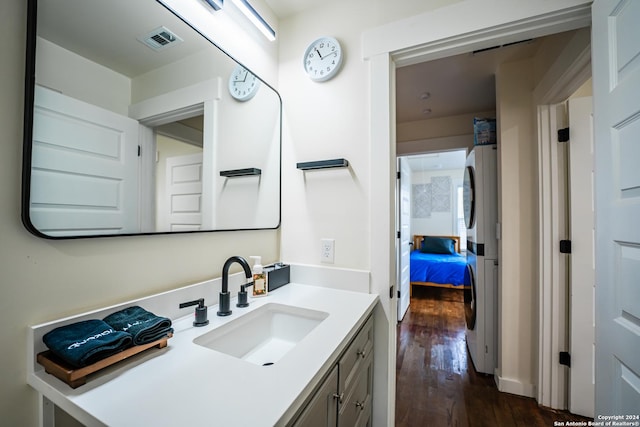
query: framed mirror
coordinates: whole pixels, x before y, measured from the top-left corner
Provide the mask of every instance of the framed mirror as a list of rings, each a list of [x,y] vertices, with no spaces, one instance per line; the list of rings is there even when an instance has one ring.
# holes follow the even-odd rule
[[[270,229],[280,227],[281,161],[281,101],[279,94],[156,0],[29,0],[28,20],[22,212],[23,223],[33,234],[50,239],[183,232]]]

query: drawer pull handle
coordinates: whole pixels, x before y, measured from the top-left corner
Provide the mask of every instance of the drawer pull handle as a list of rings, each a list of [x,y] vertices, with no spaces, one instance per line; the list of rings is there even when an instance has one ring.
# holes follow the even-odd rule
[[[361,403],[357,401],[356,400],[355,405],[358,408],[362,411],[365,409],[365,403],[363,402]]]
[[[361,357],[364,358],[365,358],[366,354],[367,353],[363,350],[358,350],[356,354],[356,355]]]
[[[336,399],[338,399],[338,401],[341,405],[343,402],[344,392],[339,394],[335,393],[333,394],[333,398]]]

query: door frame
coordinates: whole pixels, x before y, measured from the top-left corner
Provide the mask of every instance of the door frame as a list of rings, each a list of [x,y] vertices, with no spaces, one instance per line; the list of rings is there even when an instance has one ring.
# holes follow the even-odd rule
[[[377,378],[373,404],[375,425],[394,425],[395,403],[396,328],[397,302],[388,288],[395,282],[395,167],[396,149],[395,126],[395,67],[436,59],[491,46],[586,27],[591,24],[591,0],[560,0],[553,4],[506,0],[495,1],[489,9],[484,2],[472,0],[444,7],[365,31],[363,35],[362,58],[368,62],[370,103],[369,120],[370,170],[377,172],[371,175],[371,187],[377,190],[370,193],[369,205],[371,238],[370,247],[377,250],[370,250],[371,291],[379,294],[380,302],[376,323],[375,373]],[[469,7],[474,7],[474,14],[468,14]]]
[[[538,213],[539,217],[538,238],[538,270],[539,274],[538,315],[538,373],[537,400],[540,405],[556,409],[568,409],[568,369],[558,363],[559,351],[569,351],[568,329],[569,321],[567,264],[566,255],[559,253],[559,240],[567,238],[557,226],[567,218],[562,216],[569,213],[557,210],[558,197],[565,192],[559,186],[564,185],[558,175],[557,140],[557,130],[560,125],[556,120],[556,109],[558,104],[568,99],[591,75],[591,48],[589,44],[586,48],[572,54],[561,55],[565,70],[561,77],[545,88],[542,83],[534,92],[534,101],[537,105],[538,176]]]
[[[203,153],[209,153],[203,160],[203,175],[216,177],[215,156],[217,143],[218,111],[222,95],[222,81],[220,77],[208,80],[152,97],[129,106],[129,116],[140,122],[140,143],[143,153],[155,153],[155,132],[152,128],[201,114],[205,115],[203,135]],[[216,221],[215,214],[216,210],[215,201],[215,180],[206,180],[203,184],[203,220],[202,225],[203,229],[211,229]],[[155,155],[149,156],[142,155],[143,161],[141,168],[141,185],[148,186],[155,184]],[[146,209],[141,212],[141,217],[151,230],[155,231],[155,210]],[[155,196],[151,195],[141,202],[147,206],[155,206]]]
[[[418,141],[423,145],[423,149],[417,149],[405,154],[397,153],[396,162],[396,175],[397,179],[395,193],[395,219],[397,232],[400,233],[401,229],[401,196],[400,183],[401,161],[408,162],[409,158],[424,155],[450,152],[455,151],[465,151],[465,157],[469,154],[472,148],[467,142],[473,139],[473,134],[443,138],[433,138],[437,145],[442,143],[446,144],[439,148],[428,147],[430,140],[426,140]],[[401,239],[399,236],[395,251],[396,266],[396,286],[400,296],[402,293],[400,288],[401,282],[401,273],[398,269],[400,262],[402,250]],[[456,213],[458,208],[456,186],[456,182],[452,182],[452,223],[451,225],[454,235],[457,225]],[[410,211],[410,245],[413,245],[411,213]],[[401,322],[400,314],[400,310],[396,301],[396,306],[398,314],[397,322]],[[409,292],[411,295],[411,284],[409,284]],[[461,240],[460,245],[464,245]],[[462,185],[462,179],[459,184]],[[466,248],[466,239],[464,244]],[[410,250],[415,250],[415,247]]]

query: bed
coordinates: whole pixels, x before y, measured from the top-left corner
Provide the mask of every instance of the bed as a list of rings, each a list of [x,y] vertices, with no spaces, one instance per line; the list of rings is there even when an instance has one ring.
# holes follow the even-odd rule
[[[410,255],[410,276],[411,294],[414,285],[421,286],[430,286],[459,289],[464,289],[464,278],[466,267],[466,257],[460,254],[460,245],[458,236],[433,236],[415,235],[413,242],[413,249]],[[453,241],[450,253],[434,253],[429,251],[442,252],[437,249],[442,247],[441,243],[448,242]],[[425,236],[427,240],[428,245],[422,250]]]

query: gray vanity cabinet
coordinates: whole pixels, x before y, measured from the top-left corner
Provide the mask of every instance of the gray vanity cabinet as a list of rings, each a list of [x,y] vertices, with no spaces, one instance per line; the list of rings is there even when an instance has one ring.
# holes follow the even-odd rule
[[[337,414],[337,400],[335,396],[338,385],[338,367],[334,366],[330,374],[324,381],[321,386],[308,403],[304,410],[292,426],[296,427],[321,427],[336,426]]]
[[[364,359],[364,362],[357,371],[357,375],[352,384],[347,390],[344,398],[341,404],[339,404],[338,422],[338,426],[345,426],[363,427],[371,425],[372,377],[373,379],[373,357],[370,355]]]
[[[362,427],[371,425],[371,413],[373,370],[373,317],[370,317],[346,349],[341,355],[327,377],[307,403],[304,409],[292,426],[297,427]]]
[[[339,373],[339,384],[338,427],[352,427],[369,426],[371,418],[372,385],[373,377],[373,317],[370,317],[349,346],[340,358],[338,363]]]

